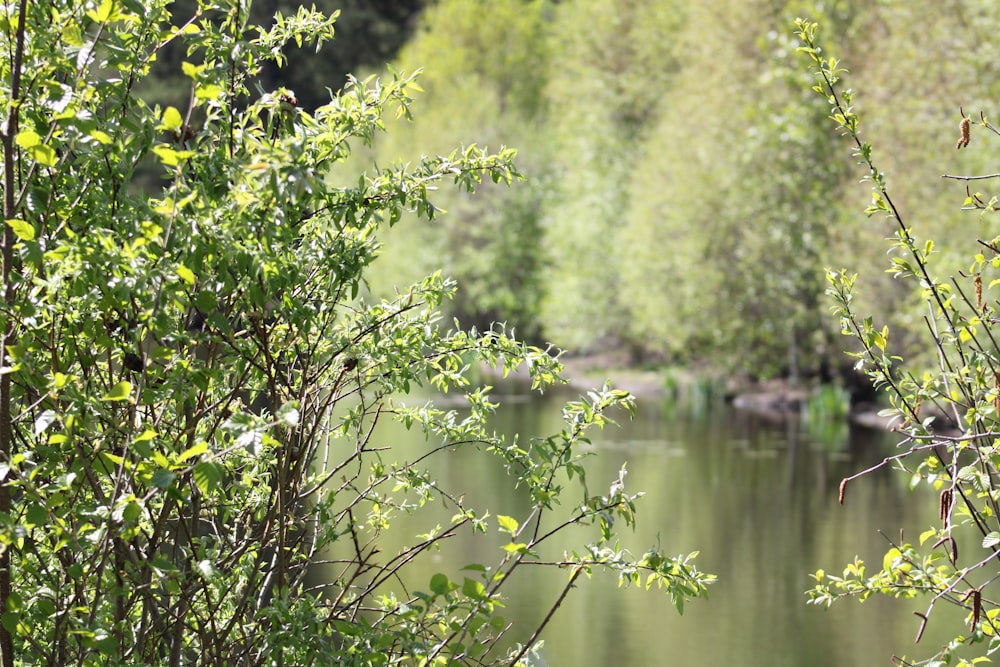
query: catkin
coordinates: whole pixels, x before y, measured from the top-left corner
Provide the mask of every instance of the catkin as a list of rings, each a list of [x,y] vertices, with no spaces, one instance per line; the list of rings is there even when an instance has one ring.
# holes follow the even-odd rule
[[[976,627],[978,624],[980,619],[982,607],[981,602],[981,592],[978,588],[973,591],[972,600],[973,604],[972,617],[970,632],[974,632]]]
[[[940,493],[939,502],[939,517],[942,521],[946,520],[950,512],[953,498],[953,493],[951,489],[945,489]]]
[[[838,499],[839,505],[844,503],[845,492],[848,481],[848,478],[844,478],[841,482],[839,488]]]
[[[994,372],[994,389],[996,393],[996,397],[994,399],[994,408],[999,418],[1000,416],[1000,372]]]
[[[960,138],[956,145],[956,149],[960,149],[969,145],[971,132],[971,119],[968,117],[964,117],[960,123]]]

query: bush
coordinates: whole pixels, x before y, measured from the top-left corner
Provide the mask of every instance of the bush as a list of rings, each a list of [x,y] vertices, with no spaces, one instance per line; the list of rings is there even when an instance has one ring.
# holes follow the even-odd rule
[[[891,245],[889,272],[897,279],[911,282],[921,293],[926,305],[927,346],[936,351],[939,365],[931,371],[908,367],[891,350],[888,327],[879,327],[872,317],[858,314],[854,305],[856,275],[843,270],[828,272],[829,288],[845,333],[858,341],[857,368],[867,370],[874,383],[889,396],[893,430],[901,434],[900,453],[885,458],[879,465],[842,480],[839,502],[850,499],[850,483],[879,468],[891,465],[907,477],[911,488],[926,485],[933,489],[941,524],[929,526],[915,542],[890,539],[881,564],[871,567],[859,558],[847,565],[839,577],[820,570],[814,576],[817,583],[809,593],[811,602],[828,605],[838,598],[853,596],[863,601],[874,595],[924,600],[915,632],[918,643],[939,604],[953,605],[964,611],[964,623],[945,631],[950,640],[918,664],[896,656],[894,664],[969,665],[987,661],[1000,647],[997,561],[1000,556],[1000,489],[996,486],[1000,469],[1000,357],[997,345],[998,302],[990,292],[1000,281],[1000,238],[969,241],[968,271],[943,281],[933,274],[934,242],[919,242],[890,195],[885,176],[877,167],[872,146],[860,138],[858,117],[852,108],[853,94],[839,85],[843,70],[836,59],[824,56],[816,41],[817,24],[799,19],[798,34],[819,75],[816,90],[828,99],[837,125],[851,141],[874,193],[867,214],[885,214],[897,229]],[[995,198],[970,191],[963,207],[987,214],[995,210]],[[963,116],[958,127],[958,149],[970,145],[971,119]],[[997,176],[953,176],[967,183]],[[982,114],[981,125],[994,134],[1000,134]]]
[[[454,292],[454,284],[436,273],[383,302],[361,299],[366,272],[379,253],[378,238],[407,211],[434,218],[430,193],[444,181],[471,192],[483,178],[508,184],[518,178],[510,148],[494,153],[472,146],[407,167],[372,169],[352,187],[333,187],[327,178],[358,144],[369,144],[389,111],[408,117],[415,77],[394,72],[387,80],[350,80],[329,103],[307,114],[289,89],[252,93],[247,84],[266,63],[283,64],[285,43],[318,44],[333,36],[333,19],[303,8],[264,27],[249,24],[245,1],[202,2],[197,13],[173,26],[166,0],[84,3],[23,0],[0,17],[4,29],[2,127],[4,212],[2,332],[6,354],[0,377],[0,664],[209,664],[216,665],[523,664],[545,622],[508,656],[489,655],[508,623],[496,613],[505,582],[526,562],[547,564],[572,584],[594,568],[616,571],[623,581],[663,586],[676,602],[703,595],[712,577],[699,572],[686,556],[668,557],[655,550],[634,558],[618,546],[616,528],[633,523],[636,495],[625,493],[622,474],[603,495],[564,480],[584,476],[579,447],[588,428],[608,423],[607,410],[633,407],[628,394],[607,388],[565,407],[566,430],[547,438],[512,443],[492,435],[485,422],[497,406],[466,375],[481,364],[526,367],[537,391],[558,382],[559,363],[551,352],[519,343],[502,330],[446,330],[435,309]],[[443,489],[423,470],[427,458],[468,446],[508,471],[511,486],[530,491],[531,510],[523,517],[498,516],[494,526],[511,537],[494,564],[477,564],[462,581],[437,573],[421,590],[390,592],[410,564],[459,530],[490,530],[489,511],[463,504],[460,489]],[[180,39],[186,45],[190,106],[153,108],[135,93],[163,45]],[[457,506],[452,522],[396,553],[378,549],[394,515],[439,498]],[[466,419],[432,407],[403,408],[396,399],[423,384],[464,394],[472,411]],[[424,452],[398,452],[372,434],[383,418],[425,430],[431,442]],[[340,577],[317,590],[306,587],[306,575],[334,542],[350,546]],[[579,525],[595,525],[593,538],[573,554],[545,556],[553,535]],[[163,186],[146,195],[132,181],[139,169],[158,171]],[[547,517],[559,502],[575,508],[557,523]]]

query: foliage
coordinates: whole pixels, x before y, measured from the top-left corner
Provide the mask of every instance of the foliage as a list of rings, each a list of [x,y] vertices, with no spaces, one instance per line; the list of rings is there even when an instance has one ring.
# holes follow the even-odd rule
[[[685,54],[658,124],[651,131],[631,189],[624,245],[632,261],[623,263],[625,303],[630,306],[632,335],[648,348],[683,358],[705,358],[761,376],[815,374],[829,348],[830,328],[823,326],[822,257],[829,253],[832,233],[826,193],[839,187],[845,169],[813,157],[829,153],[834,136],[825,125],[825,108],[804,93],[802,78],[793,60],[794,51],[782,29],[789,10],[803,3],[735,3],[725,11],[708,4],[688,9],[677,52]],[[853,20],[853,11],[836,5],[827,9],[840,34]]]
[[[409,213],[435,218],[431,194],[442,183],[470,193],[485,180],[508,185],[518,177],[510,148],[491,153],[473,146],[393,169],[371,168],[348,186],[332,185],[348,156],[385,128],[387,114],[408,117],[415,76],[396,72],[385,80],[352,78],[331,101],[308,113],[286,88],[253,94],[249,83],[269,64],[281,64],[286,43],[318,44],[333,36],[333,18],[305,8],[261,26],[252,23],[246,1],[201,2],[193,15],[173,18],[167,0],[85,3],[22,0],[0,12],[6,46],[0,54],[4,210],[1,327],[5,354],[0,380],[0,664],[201,664],[222,665],[521,664],[545,626],[516,632],[523,643],[504,656],[497,642],[510,625],[501,615],[505,583],[526,563],[546,566],[569,579],[554,611],[582,573],[609,569],[624,582],[664,588],[677,605],[705,594],[712,577],[696,570],[689,556],[670,557],[654,549],[636,558],[618,547],[617,528],[633,525],[637,495],[625,491],[623,470],[605,493],[589,492],[582,460],[587,429],[609,423],[608,410],[633,407],[628,394],[607,388],[566,406],[561,433],[528,441],[505,441],[487,428],[496,404],[466,377],[481,365],[527,368],[537,391],[557,383],[560,364],[551,352],[520,343],[502,330],[446,330],[437,309],[454,291],[454,283],[435,272],[385,301],[359,298],[383,234]],[[469,447],[508,472],[511,485],[531,493],[526,515],[491,517],[487,509],[464,504],[461,489],[443,489],[426,471],[426,460]],[[461,530],[481,532],[497,528],[511,537],[493,563],[471,564],[464,578],[441,572],[426,582],[407,581],[408,568]],[[153,105],[136,92],[160,51],[170,42],[184,43],[189,59],[179,66],[191,99],[186,108]],[[453,520],[394,554],[379,549],[397,514],[418,511],[431,501],[456,507]],[[400,398],[421,385],[464,394],[471,414],[402,406]],[[375,427],[392,418],[427,432],[429,447],[417,452],[398,451]],[[554,535],[590,525],[585,546],[557,557],[546,554]],[[311,584],[309,576],[333,546],[348,548],[334,580]],[[131,179],[142,164],[154,164],[164,184],[153,196],[139,194]]]
[[[540,244],[530,240],[541,238],[540,208],[547,182],[544,140],[537,134],[543,106],[548,48],[546,2],[517,0],[488,1],[442,0],[426,10],[413,37],[400,52],[397,65],[406,70],[432,64],[421,77],[421,113],[415,122],[402,127],[377,141],[375,154],[378,161],[419,160],[421,156],[442,151],[471,135],[491,144],[519,144],[518,167],[531,179],[527,185],[512,189],[493,187],[482,188],[473,199],[460,193],[442,193],[437,202],[450,213],[429,226],[408,226],[385,243],[386,260],[373,272],[370,283],[375,294],[391,293],[392,285],[417,278],[427,271],[443,267],[462,287],[445,309],[461,321],[481,328],[502,320],[528,340],[539,338],[543,258]]]
[[[437,153],[468,135],[523,147],[519,164],[532,179],[533,189],[495,190],[473,199],[446,196],[440,203],[454,214],[433,227],[407,229],[389,249],[394,258],[373,272],[372,286],[392,285],[404,270],[444,265],[464,289],[449,311],[472,323],[503,319],[525,332],[581,350],[627,347],[639,357],[714,366],[764,377],[844,373],[835,328],[825,315],[823,267],[854,263],[870,287],[857,297],[866,307],[884,313],[908,353],[918,349],[924,322],[911,314],[919,291],[876,270],[882,251],[867,235],[894,231],[880,219],[877,231],[852,223],[857,204],[849,165],[826,159],[838,140],[825,118],[823,101],[808,94],[786,27],[795,15],[813,15],[829,27],[827,43],[859,55],[853,76],[870,94],[862,101],[867,121],[885,145],[884,167],[900,180],[893,186],[899,203],[926,214],[927,231],[939,240],[941,270],[950,273],[965,267],[951,240],[971,223],[947,205],[948,184],[936,179],[937,155],[954,141],[939,130],[958,98],[979,106],[1000,94],[998,70],[984,50],[1000,23],[990,3],[979,0],[915,0],[905,3],[713,0],[705,3],[617,0],[613,2],[516,0],[489,3],[443,0],[427,10],[398,60],[405,68],[428,66],[422,121],[377,148],[379,161]],[[956,159],[970,172],[989,169],[984,156],[965,150]],[[974,38],[980,51],[960,47]]]
[[[417,16],[426,4],[425,0],[319,0],[309,5],[314,9],[336,18],[336,39],[319,44],[301,44],[293,40],[284,46],[281,54],[287,65],[279,68],[276,63],[265,61],[251,81],[250,90],[273,90],[281,86],[294,91],[302,108],[311,110],[326,103],[330,97],[329,89],[339,90],[351,73],[358,75],[361,69],[381,68],[392,59],[410,35]],[[180,106],[187,103],[188,90],[180,69],[181,62],[191,57],[185,52],[185,44],[175,41],[160,48],[150,75],[138,85],[144,99],[161,104]],[[246,6],[250,24],[268,25],[275,13],[293,17],[304,3],[281,0],[266,0]],[[197,11],[198,0],[176,0],[171,6],[175,26]]]
[[[837,59],[825,56],[816,41],[817,24],[799,19],[797,33],[819,76],[815,89],[828,101],[836,124],[849,139],[873,192],[867,215],[885,215],[897,230],[891,244],[889,272],[898,280],[919,284],[925,303],[925,343],[937,353],[938,368],[922,373],[906,366],[890,344],[889,329],[858,313],[855,301],[856,275],[843,270],[828,272],[829,293],[834,298],[844,333],[858,340],[857,366],[866,370],[875,384],[888,394],[894,430],[902,434],[901,451],[874,467],[842,481],[839,501],[850,497],[850,482],[878,468],[891,465],[909,477],[911,487],[930,486],[936,493],[941,524],[929,526],[915,543],[891,540],[881,564],[870,565],[857,558],[838,576],[819,571],[814,575],[817,583],[809,593],[812,602],[825,605],[848,595],[864,600],[874,595],[926,600],[916,635],[918,643],[940,602],[965,611],[964,624],[946,631],[951,640],[919,663],[896,657],[897,664],[968,665],[986,661],[1000,648],[995,564],[1000,544],[997,479],[1000,414],[1000,360],[997,349],[997,302],[991,292],[1000,282],[1000,237],[976,240],[965,234],[966,270],[954,278],[938,279],[931,257],[937,252],[933,240],[920,241],[906,221],[876,160],[872,145],[862,140],[853,92],[839,85],[843,71]],[[971,189],[963,207],[989,215],[996,199]],[[970,147],[973,119],[964,116],[958,124],[956,149]],[[951,177],[972,185],[995,175]],[[995,136],[1000,134],[982,113],[977,123]]]
[[[541,315],[546,335],[578,349],[598,349],[606,345],[634,342],[630,326],[630,297],[623,285],[623,270],[630,264],[634,246],[626,243],[622,233],[628,218],[630,182],[643,172],[634,162],[663,109],[662,102],[682,61],[673,39],[683,23],[683,2],[573,0],[557,5],[550,35],[552,46],[548,100],[547,136],[552,145],[548,171],[554,180],[544,202],[543,216],[546,244],[545,286]]]

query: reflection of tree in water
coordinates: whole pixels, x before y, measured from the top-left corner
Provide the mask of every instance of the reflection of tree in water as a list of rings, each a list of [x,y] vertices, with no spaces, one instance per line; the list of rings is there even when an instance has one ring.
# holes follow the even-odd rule
[[[892,638],[910,634],[908,610],[895,609],[872,624],[876,604],[831,615],[807,606],[804,591],[812,585],[808,575],[821,567],[837,571],[855,555],[841,536],[861,534],[869,536],[858,555],[879,563],[888,545],[877,530],[896,535],[902,526],[912,535],[923,524],[910,510],[909,494],[898,479],[882,471],[863,482],[843,508],[836,503],[840,479],[872,465],[892,452],[893,439],[884,433],[855,427],[845,428],[845,441],[832,448],[817,445],[796,413],[780,421],[722,407],[690,419],[670,419],[659,424],[664,439],[682,443],[687,457],[643,461],[630,454],[630,469],[636,471],[635,487],[651,490],[649,501],[658,503],[655,513],[663,524],[664,542],[676,543],[678,552],[691,544],[702,550],[705,567],[720,574],[709,606],[694,605],[684,619],[685,634],[701,639],[697,657],[707,664],[752,664],[753,655],[767,656],[767,664],[850,664],[844,652],[858,646],[888,646]]]

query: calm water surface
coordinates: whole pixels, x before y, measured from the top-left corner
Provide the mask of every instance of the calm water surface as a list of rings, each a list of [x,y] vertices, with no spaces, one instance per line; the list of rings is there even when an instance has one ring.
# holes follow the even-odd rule
[[[855,555],[878,565],[888,545],[880,531],[897,539],[901,528],[910,540],[936,521],[936,506],[905,490],[905,476],[885,471],[851,483],[843,507],[836,502],[840,479],[877,462],[893,450],[894,441],[884,433],[843,426],[812,434],[794,418],[781,424],[722,406],[677,407],[655,399],[644,399],[633,422],[622,414],[621,427],[592,433],[594,455],[589,459],[588,478],[592,493],[607,486],[627,461],[627,488],[647,492],[639,502],[639,526],[625,541],[638,554],[658,541],[669,554],[700,551],[699,568],[719,575],[709,600],[690,601],[681,617],[663,592],[619,589],[615,578],[597,573],[592,579],[580,579],[549,626],[542,653],[548,665],[582,667],[676,665],[738,666],[745,667],[889,665],[891,654],[921,654],[912,642],[918,626],[912,612],[924,609],[926,603],[876,599],[862,604],[845,600],[828,609],[807,606],[803,592],[813,584],[808,575],[821,567],[837,574]],[[527,503],[502,491],[508,484],[487,458],[459,450],[439,458],[435,469],[447,489],[468,489],[468,499],[489,507],[492,513],[524,516]],[[565,582],[565,572],[523,566],[508,587],[507,619],[514,621],[514,638],[523,640],[553,605]],[[524,436],[556,433],[561,429],[560,408],[567,395],[527,399],[497,395],[505,402],[496,422],[496,430]],[[461,580],[464,564],[496,562],[501,538],[491,539],[456,539],[413,571],[418,589],[437,571]],[[424,532],[453,512],[445,509],[435,516],[422,516],[396,528],[409,535]],[[381,436],[415,452],[427,450],[419,435],[396,429]],[[566,535],[560,549],[584,546],[591,536],[583,529]],[[922,641],[929,650],[936,640],[933,621]]]

